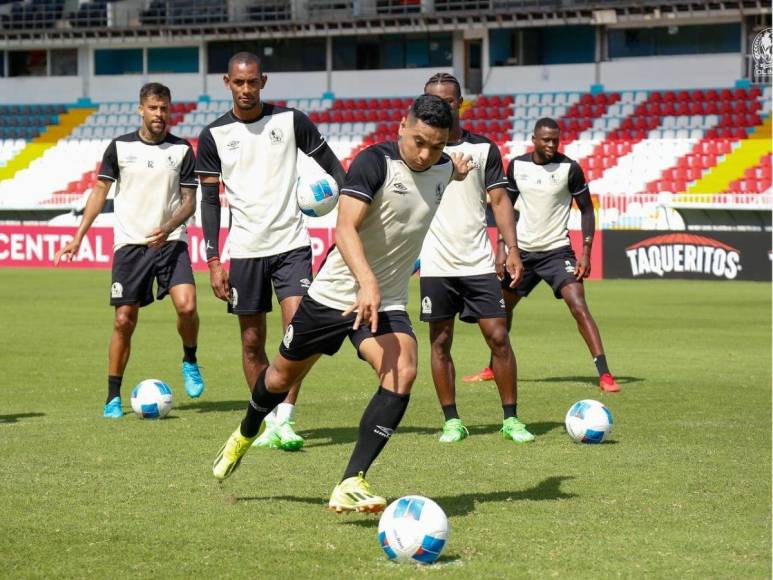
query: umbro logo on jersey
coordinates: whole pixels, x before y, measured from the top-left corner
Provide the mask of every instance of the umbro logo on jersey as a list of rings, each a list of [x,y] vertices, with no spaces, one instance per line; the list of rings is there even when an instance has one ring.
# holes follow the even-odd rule
[[[111,289],[111,297],[114,298],[122,298],[123,296],[123,289],[122,284],[116,282],[112,284]]]
[[[290,324],[287,328],[286,332],[283,339],[283,343],[285,347],[285,348],[289,348],[294,336],[294,330],[292,324]]]
[[[284,140],[284,136],[282,130],[277,128],[271,130],[269,134],[269,138],[272,144],[279,144]]]
[[[130,156],[127,156],[123,159],[124,163],[129,164],[135,163],[137,161],[137,157],[133,155],[128,155]]]
[[[236,140],[233,140],[226,144],[226,148],[230,151],[233,151],[238,149],[240,145],[240,141]]]
[[[506,306],[504,298],[501,298],[499,302],[501,308],[504,309],[505,309]]]
[[[311,285],[311,281],[307,278],[304,278],[300,280],[300,283],[301,287],[308,289],[310,286]]]
[[[435,201],[439,204],[442,199],[443,193],[445,189],[445,184],[443,183],[438,183],[436,186],[435,197]]]
[[[373,432],[383,437],[388,438],[394,433],[394,429],[378,425],[374,428]]]
[[[408,192],[408,188],[403,183],[399,182],[395,182],[393,185],[393,190],[398,193],[402,194],[406,194]]]
[[[432,304],[431,299],[427,296],[426,296],[422,299],[421,303],[422,311],[423,314],[431,314],[432,312]]]

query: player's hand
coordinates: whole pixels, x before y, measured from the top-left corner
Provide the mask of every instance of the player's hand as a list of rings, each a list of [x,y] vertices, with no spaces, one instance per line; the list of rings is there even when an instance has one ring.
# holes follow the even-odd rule
[[[472,158],[470,154],[463,154],[460,152],[456,152],[450,154],[454,167],[455,172],[454,177],[455,180],[460,181],[464,180],[473,167]]]
[[[515,288],[520,282],[522,278],[524,268],[518,251],[512,250],[508,255],[506,264],[507,270],[511,278],[510,288]]]
[[[505,266],[507,259],[507,255],[504,242],[500,240],[496,243],[495,256],[495,269],[497,277],[501,280],[504,279],[505,271]]]
[[[166,242],[169,232],[167,232],[162,228],[157,228],[148,236],[147,241],[148,246],[152,248],[157,248],[161,246]]]
[[[210,282],[214,295],[218,298],[229,303],[231,296],[231,291],[228,272],[223,267],[219,261],[214,261],[209,263],[210,278]]]
[[[342,316],[347,316],[356,311],[356,317],[352,329],[357,330],[362,323],[369,323],[371,332],[375,334],[378,327],[378,313],[381,299],[380,290],[377,283],[373,282],[373,284],[361,285],[357,293],[356,302],[344,311]]]
[[[591,264],[590,257],[583,255],[578,259],[577,264],[575,268],[575,275],[578,281],[580,281],[586,278],[590,275],[591,271]]]
[[[66,244],[55,253],[54,260],[54,265],[58,266],[61,261],[66,262],[70,262],[74,261],[78,253],[81,241],[76,238]]]

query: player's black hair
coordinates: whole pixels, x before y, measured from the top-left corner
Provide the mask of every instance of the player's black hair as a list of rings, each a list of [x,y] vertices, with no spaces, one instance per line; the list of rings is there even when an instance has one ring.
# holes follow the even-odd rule
[[[548,117],[544,117],[539,119],[536,123],[534,127],[534,133],[536,133],[540,128],[544,127],[549,129],[560,130],[558,123],[553,119]]]
[[[235,54],[229,59],[227,70],[230,75],[233,66],[243,64],[249,65],[250,64],[256,64],[259,72],[262,72],[262,67],[260,58],[256,54],[246,51],[242,51]]]
[[[430,85],[435,84],[453,84],[456,89],[456,96],[461,97],[462,93],[460,84],[457,78],[449,73],[441,72],[442,73],[437,73],[431,76],[427,81],[424,88],[425,92]]]
[[[415,99],[410,108],[409,112],[414,118],[419,120],[432,127],[444,129],[450,129],[453,122],[451,110],[449,104],[438,96],[423,94]]]
[[[149,82],[142,86],[139,93],[139,100],[141,104],[144,100],[151,96],[165,99],[171,102],[171,90],[166,86],[157,82]]]

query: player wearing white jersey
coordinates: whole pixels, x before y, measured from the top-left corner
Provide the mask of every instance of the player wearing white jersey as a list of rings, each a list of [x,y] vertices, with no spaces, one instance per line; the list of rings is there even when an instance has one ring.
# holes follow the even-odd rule
[[[451,124],[451,112],[446,102],[436,96],[422,95],[415,100],[407,116],[401,121],[398,140],[372,146],[358,154],[350,167],[340,198],[335,245],[289,325],[278,354],[268,368],[260,374],[243,421],[218,453],[213,466],[214,477],[224,479],[233,472],[257,435],[263,417],[283,399],[287,390],[308,373],[322,354],[334,355],[348,336],[361,358],[371,365],[381,384],[362,415],[358,439],[341,482],[335,487],[328,505],[334,511],[378,512],[384,509],[387,500],[372,493],[363,477],[398,426],[406,410],[416,373],[417,345],[406,309],[409,281],[424,238],[448,183],[453,179],[464,180],[469,170],[469,157],[457,153],[450,157],[443,153]]]
[[[499,151],[495,144],[486,138],[466,131],[460,126],[459,111],[463,101],[458,80],[448,73],[440,73],[430,78],[425,86],[425,92],[443,98],[451,107],[453,122],[445,153],[460,152],[471,156],[474,168],[466,180],[449,184],[424,242],[421,257],[421,320],[429,323],[432,377],[445,420],[440,441],[450,443],[464,440],[469,434],[458,413],[455,392],[455,367],[451,352],[456,314],[463,322],[477,323],[491,352],[493,373],[498,389],[503,411],[502,436],[518,444],[533,441],[534,437],[517,417],[517,368],[506,325],[505,305],[487,232],[486,213],[486,193],[490,197],[492,211],[502,238],[514,250],[509,254],[506,266],[515,283],[520,279],[522,267],[517,249],[512,203],[505,190],[506,180]]]
[[[97,180],[85,206],[83,218],[74,239],[55,254],[56,265],[62,259],[75,260],[82,240],[95,219],[103,209],[110,186],[115,183],[114,252],[110,303],[115,309],[114,327],[109,350],[108,393],[102,416],[116,419],[123,415],[120,394],[122,379],[130,354],[132,333],[137,326],[140,308],[153,302],[153,280],[157,283],[157,300],[170,295],[178,316],[177,328],[183,343],[184,353],[182,367],[185,389],[190,397],[198,398],[205,389],[196,358],[199,321],[196,305],[196,292],[187,243],[186,222],[195,212],[195,158],[189,142],[168,133],[167,126],[171,96],[169,89],[158,83],[147,83],[140,91],[139,113],[142,119],[141,129],[112,140],[105,151]]]
[[[228,303],[228,311],[238,315],[241,330],[243,371],[248,385],[252,390],[259,374],[268,364],[265,348],[266,334],[266,313],[272,310],[271,283],[282,311],[283,330],[287,326],[311,283],[312,273],[312,255],[309,235],[298,207],[294,189],[297,179],[297,159],[299,150],[312,158],[341,185],[344,177],[343,168],[313,123],[300,111],[261,102],[260,93],[266,82],[258,57],[250,53],[238,53],[231,58],[224,81],[233,98],[233,108],[205,128],[200,135],[197,168],[202,185],[202,219],[211,284],[215,295]],[[278,411],[267,418],[265,433],[255,444],[265,447],[295,450],[303,446],[303,439],[294,432],[294,407],[300,385],[295,385]],[[219,185],[222,179],[232,219],[229,237],[231,264],[229,273],[221,266],[219,242],[220,216]]]
[[[503,279],[503,287],[508,313],[508,331],[511,327],[513,310],[519,301],[528,295],[541,280],[545,280],[551,287],[556,298],[564,299],[593,358],[599,377],[599,386],[603,392],[618,392],[620,388],[608,367],[599,331],[586,303],[583,281],[591,272],[591,251],[595,227],[595,218],[592,200],[582,169],[577,162],[558,152],[560,133],[558,124],[551,118],[542,118],[536,122],[532,139],[534,151],[513,159],[508,169],[508,188],[516,199],[515,210],[519,213],[517,233],[524,273],[522,280],[513,288]],[[581,226],[583,238],[583,254],[577,259],[569,241],[568,224],[572,200],[576,203],[581,213]],[[499,247],[496,258],[500,262],[505,259],[505,248]]]

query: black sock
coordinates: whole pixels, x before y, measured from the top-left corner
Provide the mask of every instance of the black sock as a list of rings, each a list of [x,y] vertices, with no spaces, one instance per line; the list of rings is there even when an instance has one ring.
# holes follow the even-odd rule
[[[183,344],[184,354],[183,361],[190,363],[196,363],[197,359],[196,355],[197,347],[196,345],[190,347]]]
[[[593,359],[597,369],[599,376],[606,373],[610,373],[607,363],[606,358],[604,354],[601,354]]]
[[[517,403],[510,405],[502,405],[505,420],[512,417],[517,417]]]
[[[112,375],[108,375],[108,392],[106,404],[110,402],[114,397],[120,397],[120,392],[122,381],[122,376]]]
[[[446,421],[453,419],[459,419],[458,412],[455,403],[450,405],[446,405],[441,407]]]
[[[378,456],[394,431],[396,430],[408,406],[410,396],[397,394],[380,386],[363,413],[359,427],[359,436],[348,465],[342,479],[355,476],[361,472],[365,473]]]
[[[241,433],[244,437],[251,438],[258,434],[263,419],[277,406],[284,400],[287,394],[286,392],[278,393],[271,393],[267,391],[265,383],[266,368],[259,375],[254,388],[247,410],[246,415],[241,424]]]

